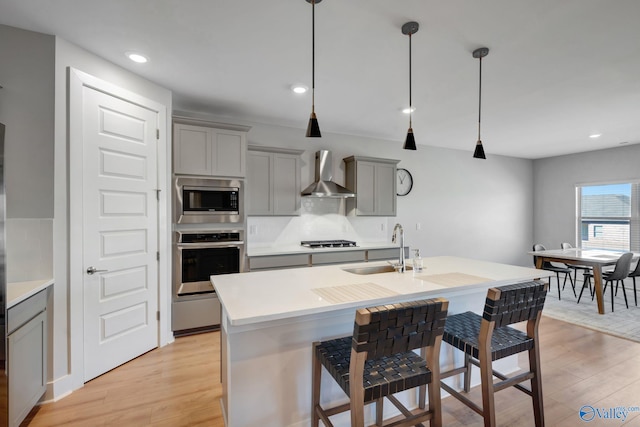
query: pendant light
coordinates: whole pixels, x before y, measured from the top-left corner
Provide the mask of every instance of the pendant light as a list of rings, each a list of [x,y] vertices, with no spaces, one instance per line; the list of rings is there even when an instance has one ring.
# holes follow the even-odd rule
[[[306,133],[306,137],[321,137],[321,133],[319,127],[317,118],[315,112],[315,100],[314,96],[315,88],[315,4],[319,3],[323,0],[305,0],[312,5],[312,110],[309,121]]]
[[[409,115],[410,121],[406,139],[403,148],[407,150],[416,150],[416,145],[412,127],[412,87],[411,83],[412,79],[411,70],[411,36],[417,32],[419,28],[419,23],[413,21],[405,23],[402,27],[402,33],[409,36]]]
[[[482,145],[480,133],[481,129],[481,91],[482,69],[482,58],[488,55],[489,49],[485,47],[477,49],[473,51],[473,57],[479,59],[479,97],[478,120],[478,137],[474,153],[472,158],[486,159],[485,153]]]

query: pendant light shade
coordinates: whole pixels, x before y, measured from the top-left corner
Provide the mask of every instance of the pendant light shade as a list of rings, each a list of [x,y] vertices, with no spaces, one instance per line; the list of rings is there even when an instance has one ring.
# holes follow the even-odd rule
[[[403,148],[407,150],[416,150],[416,145],[414,136],[413,131],[414,130],[410,127],[408,130],[407,134]]]
[[[411,36],[417,32],[419,28],[419,23],[412,21],[405,23],[402,27],[402,33],[409,36],[409,116],[410,120],[409,127],[403,149],[410,150],[416,150],[416,146],[415,139],[412,127],[412,89],[411,56]]]
[[[473,57],[479,59],[479,97],[478,120],[478,137],[476,145],[474,152],[473,158],[482,159],[486,159],[485,153],[482,145],[480,133],[481,129],[481,100],[482,64],[482,58],[488,55],[489,49],[485,47],[473,50]]]
[[[485,153],[483,148],[481,140],[478,140],[475,148],[473,158],[484,159],[486,159]]]
[[[319,3],[323,0],[305,0],[312,5],[312,110],[309,121],[306,133],[306,137],[321,137],[321,134],[317,118],[315,112],[315,4]]]

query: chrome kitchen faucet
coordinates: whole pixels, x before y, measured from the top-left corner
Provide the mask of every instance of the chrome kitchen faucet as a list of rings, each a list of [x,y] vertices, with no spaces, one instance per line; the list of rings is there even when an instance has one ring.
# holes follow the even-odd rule
[[[397,243],[397,232],[399,228],[400,234],[400,248],[399,263],[394,266],[398,272],[402,273],[406,271],[406,268],[404,252],[404,233],[401,224],[398,223],[394,226],[392,238],[392,243]]]

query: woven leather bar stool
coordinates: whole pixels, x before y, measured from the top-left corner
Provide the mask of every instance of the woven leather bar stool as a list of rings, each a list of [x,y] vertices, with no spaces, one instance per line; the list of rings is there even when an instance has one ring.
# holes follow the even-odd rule
[[[544,426],[544,421],[538,335],[538,328],[548,287],[546,283],[535,281],[488,289],[483,315],[468,312],[449,316],[446,323],[443,341],[465,353],[464,366],[441,373],[441,379],[464,373],[464,393],[470,390],[471,365],[479,366],[481,375],[482,406],[477,405],[466,396],[441,381],[441,387],[483,417],[485,426],[496,426],[494,392],[513,386],[532,397],[535,422],[535,426]],[[529,354],[529,371],[510,377],[494,370],[491,362],[527,350]],[[527,333],[507,325],[527,321]],[[520,383],[531,379],[531,389],[524,388]],[[502,381],[493,384],[494,376]]]
[[[328,417],[350,410],[352,427],[364,426],[364,406],[369,403],[376,402],[376,426],[389,425],[383,423],[383,398],[387,397],[401,412],[405,419],[393,422],[393,426],[414,426],[430,419],[430,426],[442,426],[439,380],[439,354],[449,301],[440,298],[360,309],[356,311],[353,336],[313,343],[312,413],[312,426],[318,427],[320,418],[326,426],[333,426]],[[320,404],[320,390],[323,365],[350,399],[349,403],[330,408],[323,408]],[[393,394],[419,386],[419,407],[411,412]],[[428,387],[428,408],[425,409],[425,394]],[[420,356],[411,350],[421,349]]]

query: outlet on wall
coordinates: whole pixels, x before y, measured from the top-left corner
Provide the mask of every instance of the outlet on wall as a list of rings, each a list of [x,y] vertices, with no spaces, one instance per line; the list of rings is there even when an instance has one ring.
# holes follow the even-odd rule
[[[417,223],[416,224],[416,230],[421,230],[421,223],[419,222]]]
[[[250,225],[249,228],[249,235],[256,235],[258,233],[258,229],[257,225]]]
[[[385,223],[380,223],[380,231],[384,232],[385,230]]]

